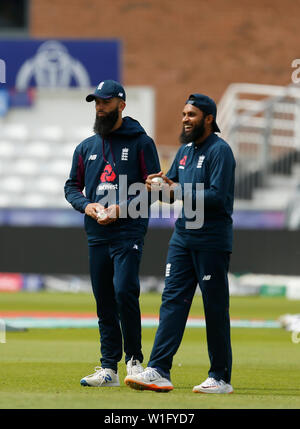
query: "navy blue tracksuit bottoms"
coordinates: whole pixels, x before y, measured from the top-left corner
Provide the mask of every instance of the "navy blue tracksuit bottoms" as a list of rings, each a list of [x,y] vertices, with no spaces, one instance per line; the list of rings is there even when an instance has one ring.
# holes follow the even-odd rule
[[[125,242],[124,241],[105,244],[101,244],[93,246],[89,246],[89,262],[92,287],[96,302],[101,348],[100,346],[101,356],[100,360],[102,368],[109,368],[117,370],[117,363],[121,360],[123,353],[123,341],[124,339],[125,362],[127,363],[132,356],[142,362],[143,360],[141,341],[141,318],[139,302],[140,289],[139,276],[139,268],[142,254],[143,240],[138,240],[130,239]]]
[[[210,363],[209,376],[218,380],[222,379],[229,384],[231,378],[232,356],[230,334],[228,274],[230,253],[224,252],[193,250],[170,243],[168,252],[166,268],[165,286],[162,296],[162,303],[160,309],[160,320],[148,366],[156,368],[165,376],[169,378],[172,365],[173,357],[180,345],[184,332],[189,312],[198,283],[202,293],[206,324],[207,344]]]

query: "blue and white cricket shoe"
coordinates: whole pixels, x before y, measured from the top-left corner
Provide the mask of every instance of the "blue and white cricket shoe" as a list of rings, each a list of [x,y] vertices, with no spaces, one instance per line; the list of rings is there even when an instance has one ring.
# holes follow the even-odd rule
[[[113,370],[108,368],[96,367],[95,368],[95,372],[92,374],[85,377],[81,379],[80,383],[82,386],[103,387],[116,387],[120,386],[118,374]]]

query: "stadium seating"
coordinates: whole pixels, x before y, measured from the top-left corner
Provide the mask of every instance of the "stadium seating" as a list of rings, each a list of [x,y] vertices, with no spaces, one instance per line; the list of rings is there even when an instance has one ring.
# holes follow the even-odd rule
[[[0,208],[70,208],[64,197],[64,184],[68,176],[71,166],[73,152],[81,140],[92,134],[86,127],[73,128],[64,132],[61,127],[47,126],[32,131],[24,126],[4,126],[0,138],[0,178],[1,182],[0,193]],[[169,167],[171,154],[166,158],[166,150],[161,153],[162,164],[165,170]]]

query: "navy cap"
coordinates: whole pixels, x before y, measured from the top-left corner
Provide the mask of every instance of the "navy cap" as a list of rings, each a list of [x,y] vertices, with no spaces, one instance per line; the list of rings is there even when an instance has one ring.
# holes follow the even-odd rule
[[[216,132],[220,132],[220,130],[216,122],[217,109],[216,104],[211,98],[205,95],[196,93],[195,94],[191,94],[186,102],[186,104],[191,104],[208,114],[212,114],[214,118],[213,125],[213,130]]]
[[[92,94],[87,95],[86,100],[88,102],[94,101],[96,98],[109,99],[115,97],[122,98],[125,102],[126,98],[126,94],[124,89],[121,84],[113,80],[105,80],[100,83],[95,90],[96,91]]]

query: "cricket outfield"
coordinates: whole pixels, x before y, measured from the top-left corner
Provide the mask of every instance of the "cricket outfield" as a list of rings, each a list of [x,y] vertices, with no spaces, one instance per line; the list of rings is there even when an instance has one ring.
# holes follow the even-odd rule
[[[300,409],[300,343],[292,342],[291,333],[277,326],[254,328],[250,322],[249,327],[232,327],[233,362],[232,383],[234,390],[234,395],[204,395],[191,393],[193,386],[203,381],[207,376],[209,364],[206,346],[205,330],[203,326],[187,327],[181,346],[174,358],[172,372],[173,391],[166,394],[159,394],[155,392],[142,392],[129,389],[122,383],[127,371],[122,361],[119,366],[119,373],[121,384],[120,388],[84,388],[78,383],[82,377],[93,372],[95,366],[99,365],[99,345],[97,328],[30,328],[24,331],[6,331],[6,342],[0,344],[0,409],[7,409],[154,409]],[[1,293],[0,319],[6,314],[33,314],[45,312],[56,314],[94,314],[95,308],[93,297],[89,294],[73,294],[46,292],[29,293]],[[287,299],[283,297],[231,297],[231,315],[233,322],[239,320],[247,321],[256,320],[277,322],[280,315],[299,313],[299,301]],[[160,301],[160,294],[141,294],[141,309],[143,315],[158,315]],[[144,326],[142,336],[144,357],[147,364],[157,327]],[[200,296],[195,296],[190,314],[192,318],[203,317],[203,309]]]

